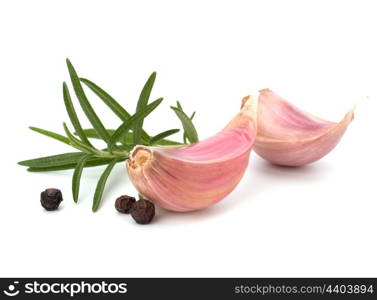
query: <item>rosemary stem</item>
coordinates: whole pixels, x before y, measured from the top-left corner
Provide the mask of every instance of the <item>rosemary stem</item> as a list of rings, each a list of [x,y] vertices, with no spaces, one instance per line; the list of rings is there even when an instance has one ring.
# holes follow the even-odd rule
[[[94,156],[104,158],[124,158],[124,159],[128,158],[129,153],[126,151],[112,151],[111,153],[106,151],[98,150],[96,150],[94,154]]]

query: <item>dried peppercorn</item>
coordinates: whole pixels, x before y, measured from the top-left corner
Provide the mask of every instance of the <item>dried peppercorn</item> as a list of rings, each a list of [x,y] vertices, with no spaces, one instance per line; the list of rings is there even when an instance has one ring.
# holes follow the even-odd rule
[[[49,188],[42,192],[41,191],[41,196],[40,200],[41,204],[46,210],[51,211],[58,209],[59,206],[63,199],[61,191],[58,189],[53,188]]]
[[[130,211],[133,205],[136,201],[137,200],[133,197],[125,195],[121,195],[123,196],[118,197],[115,202],[115,207],[118,212],[128,214]]]
[[[134,203],[130,212],[132,217],[139,224],[147,224],[151,222],[155,214],[155,208],[154,204],[150,201],[145,199],[142,199]]]

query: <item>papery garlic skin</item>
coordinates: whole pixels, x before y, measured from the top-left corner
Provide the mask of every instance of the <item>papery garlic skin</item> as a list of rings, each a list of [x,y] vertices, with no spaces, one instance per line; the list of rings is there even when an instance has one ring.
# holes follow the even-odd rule
[[[256,118],[258,97],[251,96],[246,98],[243,108],[229,124],[218,134],[192,145],[175,149],[155,147],[139,146],[135,147],[126,163],[129,176],[136,189],[145,197],[168,210],[183,212],[203,209],[219,201],[229,194],[237,185],[241,179],[247,167],[250,153],[256,137]]]
[[[279,96],[269,89],[264,89],[260,91],[258,110],[258,133],[255,144],[254,151],[263,158],[272,163],[285,166],[299,166],[311,163],[317,161],[327,154],[337,145],[354,116],[354,109],[350,110],[339,123],[327,121],[300,110]]]

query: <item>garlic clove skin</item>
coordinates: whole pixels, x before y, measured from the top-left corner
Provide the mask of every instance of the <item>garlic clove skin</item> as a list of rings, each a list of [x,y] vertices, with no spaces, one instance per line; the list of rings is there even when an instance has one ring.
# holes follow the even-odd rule
[[[279,96],[269,89],[264,89],[260,91],[258,110],[258,134],[256,140],[254,149],[256,153],[266,160],[277,165],[288,166],[299,166],[311,163],[317,161],[327,154],[337,145],[354,116],[354,108],[347,112],[343,119],[338,123],[327,121],[303,111],[294,106]]]
[[[219,201],[229,194],[237,185],[241,179],[247,167],[250,153],[256,137],[256,122],[258,95],[245,97],[242,109],[220,133],[190,146],[173,148],[151,147],[138,145],[134,148],[126,162],[127,170],[130,178],[135,187],[143,196],[166,209],[180,212],[193,211],[205,208]]]

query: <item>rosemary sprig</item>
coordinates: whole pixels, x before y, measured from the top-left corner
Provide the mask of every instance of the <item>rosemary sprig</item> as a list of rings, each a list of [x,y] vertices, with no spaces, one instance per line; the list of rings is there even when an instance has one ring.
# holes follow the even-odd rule
[[[90,155],[83,155],[78,161],[73,174],[72,179],[72,188],[73,199],[77,204],[78,199],[80,186],[81,176],[86,163],[90,157]]]
[[[68,88],[65,82],[63,84],[63,97],[67,113],[74,128],[77,133],[77,134],[84,143],[89,146],[92,147],[92,146],[85,134],[85,133],[82,128],[74,108]]]
[[[153,145],[157,143],[161,140],[180,131],[179,129],[172,129],[163,132],[159,134],[158,134],[150,139],[150,144]]]
[[[57,133],[39,128],[31,126],[28,128],[30,129],[41,134],[46,136],[52,138],[69,145],[70,144],[69,139]]]
[[[120,120],[124,122],[131,117],[131,114],[123,107],[109,94],[96,84],[93,82],[87,79],[83,78],[79,79],[91,90],[113,111],[115,115],[117,115],[120,119]],[[149,140],[149,136],[142,128],[141,133],[142,143],[146,145]]]
[[[161,139],[158,140],[153,143],[151,142],[149,136],[148,138],[148,142],[142,139],[142,143],[143,145],[147,145],[151,144],[164,146],[165,145],[183,145],[183,143],[178,142],[167,139],[166,140],[166,136]],[[128,132],[128,133],[124,135],[120,142],[126,145],[129,145],[133,143],[133,132]],[[84,129],[85,135],[89,138],[97,139],[101,139],[95,131],[94,129]],[[115,131],[115,129],[107,129],[108,132],[112,135]],[[179,129],[173,129],[175,130],[180,131]]]
[[[188,139],[190,143],[197,143],[199,139],[198,136],[196,129],[192,121],[195,115],[195,112],[192,113],[191,117],[188,117],[186,113],[183,110],[182,106],[178,100],[177,103],[177,107],[175,107],[171,106],[171,109],[175,112],[177,116],[180,120],[182,124],[184,130],[183,139],[184,144],[186,144]]]
[[[143,88],[139,97],[139,99],[137,103],[136,112],[137,113],[146,108],[156,77],[156,72],[153,72],[148,79]],[[133,140],[135,145],[139,144],[140,142],[141,133],[141,129],[143,126],[143,120],[140,120],[135,123],[133,130],[134,135],[133,136]]]
[[[97,132],[103,139],[104,141],[109,142],[110,140],[110,136],[103,125],[101,121],[95,112],[88,100],[85,94],[78,76],[71,62],[67,58],[67,65],[71,80],[75,93],[83,110],[93,127]]]
[[[72,133],[69,130],[66,124],[64,123],[63,122],[63,127],[66,134],[70,142],[70,145],[75,148],[85,153],[94,155],[98,157],[102,157],[99,154],[98,150],[93,147],[90,146],[85,144],[85,143],[74,137]]]
[[[120,140],[132,127],[133,125],[138,124],[142,124],[140,123],[136,123],[144,119],[149,114],[162,102],[163,98],[159,98],[159,99],[146,106],[144,109],[138,111],[121,125],[117,128],[111,137],[109,141],[109,149],[112,149],[116,142]],[[135,137],[134,139],[134,145],[138,145],[138,141],[135,142]],[[135,131],[133,131],[134,137],[135,135]]]
[[[66,153],[62,154],[54,155],[27,160],[18,162],[19,165],[38,168],[49,167],[72,164],[76,164],[81,157],[85,155],[84,153],[80,152],[69,152],[71,153]]]
[[[92,211],[95,212],[98,210],[102,197],[106,182],[113,168],[117,162],[117,159],[113,159],[108,165],[105,169],[100,178],[97,184],[93,200]]]
[[[67,65],[72,85],[79,104],[93,128],[83,129],[75,109],[68,86],[64,81],[63,86],[63,99],[68,116],[74,129],[73,134],[64,122],[63,124],[65,136],[51,131],[35,127],[30,127],[31,130],[64,143],[79,150],[78,152],[71,152],[20,161],[19,164],[27,167],[29,172],[41,172],[74,169],[72,179],[72,194],[74,202],[78,202],[79,196],[80,184],[84,168],[105,165],[107,165],[99,179],[94,195],[92,209],[94,213],[99,208],[108,177],[116,164],[128,158],[129,153],[136,144],[153,145],[185,145],[187,138],[190,143],[195,143],[198,139],[196,130],[192,122],[193,115],[189,118],[183,110],[181,104],[177,101],[177,107],[172,107],[182,123],[184,131],[184,144],[166,138],[178,132],[180,129],[172,129],[164,131],[151,137],[143,128],[144,119],[162,102],[163,98],[158,99],[149,104],[148,103],[156,77],[155,72],[149,77],[140,94],[135,114],[132,115],[108,93],[96,84],[85,78],[80,78],[71,62],[67,58]],[[81,83],[85,85],[105,103],[123,123],[116,129],[107,129],[103,124],[88,99]],[[96,149],[89,139],[99,139],[105,142],[106,148]]]
[[[29,167],[28,166],[27,171],[32,172],[43,172],[60,171],[72,169],[75,169],[76,165],[76,163],[74,164],[63,165],[48,167]],[[104,159],[96,158],[98,159],[92,161],[88,161],[85,165],[85,168],[90,167],[95,167],[99,166],[106,165],[108,164],[110,160],[108,159]],[[124,160],[119,160],[119,162],[120,162]]]
[[[186,144],[187,144],[187,136],[186,129],[183,134],[183,143]],[[183,109],[181,104],[178,100],[177,102],[177,108],[183,112]],[[191,116],[190,119],[192,121],[196,113],[195,111],[194,111]],[[193,124],[192,125],[193,127]]]

